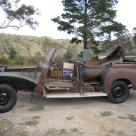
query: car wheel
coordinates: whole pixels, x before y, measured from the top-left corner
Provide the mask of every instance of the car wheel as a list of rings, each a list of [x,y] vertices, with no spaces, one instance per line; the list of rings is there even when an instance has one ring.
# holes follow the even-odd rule
[[[7,85],[0,85],[0,113],[8,112],[9,111],[15,106],[17,99],[16,90],[14,90],[11,86]]]
[[[119,80],[121,81],[115,81],[112,85],[110,92],[108,95],[108,99],[109,98],[111,102],[116,103],[122,103],[123,102],[128,98],[129,94],[129,88],[127,84],[123,81]]]

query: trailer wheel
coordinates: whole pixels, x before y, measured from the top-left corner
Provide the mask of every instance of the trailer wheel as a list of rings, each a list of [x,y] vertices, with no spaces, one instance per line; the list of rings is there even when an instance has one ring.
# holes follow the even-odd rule
[[[0,85],[0,113],[8,112],[9,111],[15,106],[17,99],[16,90],[14,90],[11,86],[7,85]]]
[[[116,103],[122,103],[123,102],[128,98],[129,94],[129,88],[127,84],[123,81],[119,80],[121,81],[115,81],[112,85],[110,92],[108,95],[108,99],[109,98],[111,102]]]

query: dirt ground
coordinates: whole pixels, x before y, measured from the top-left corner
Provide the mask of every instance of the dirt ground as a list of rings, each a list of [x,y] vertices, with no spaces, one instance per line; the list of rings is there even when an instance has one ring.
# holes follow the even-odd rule
[[[95,98],[73,99],[50,99],[46,100],[46,99],[36,95],[31,104],[31,97],[30,93],[26,93],[22,92],[18,93],[18,100],[16,105],[14,109],[8,113],[0,114],[0,136],[136,136],[136,91],[131,91],[130,95],[127,101],[121,104],[113,104],[108,101],[106,97],[100,98]]]

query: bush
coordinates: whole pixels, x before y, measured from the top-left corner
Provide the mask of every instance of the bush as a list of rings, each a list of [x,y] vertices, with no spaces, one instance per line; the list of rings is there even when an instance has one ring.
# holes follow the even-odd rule
[[[13,59],[10,58],[0,57],[0,65],[16,66],[33,66],[39,64],[39,63],[41,59],[41,57],[17,57]]]
[[[17,52],[15,48],[16,47],[9,47],[6,51],[6,52],[10,59],[12,59],[16,58],[17,54]]]

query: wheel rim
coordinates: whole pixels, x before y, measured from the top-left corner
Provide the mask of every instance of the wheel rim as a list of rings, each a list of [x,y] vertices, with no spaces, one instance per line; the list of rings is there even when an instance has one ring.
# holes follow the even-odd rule
[[[124,89],[120,87],[116,87],[113,91],[113,94],[114,98],[120,98],[124,96],[125,94],[125,93]]]
[[[9,95],[3,91],[0,91],[0,106],[5,105],[8,103],[9,99]]]

